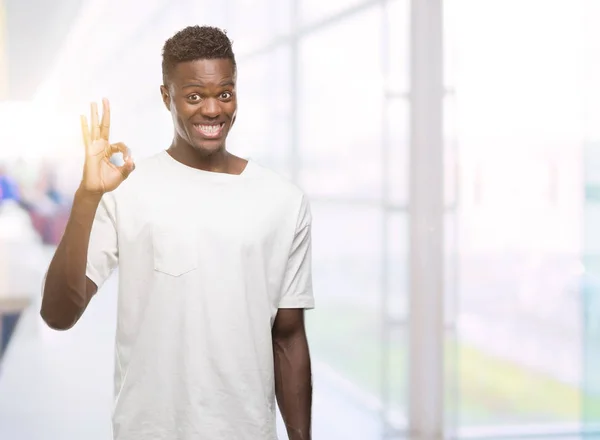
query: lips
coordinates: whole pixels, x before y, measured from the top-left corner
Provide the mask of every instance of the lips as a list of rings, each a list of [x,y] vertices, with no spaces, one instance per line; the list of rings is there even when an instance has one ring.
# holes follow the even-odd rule
[[[197,133],[198,133],[204,137],[211,138],[216,138],[220,136],[223,130],[225,123],[221,123],[219,124],[193,124],[193,126]]]

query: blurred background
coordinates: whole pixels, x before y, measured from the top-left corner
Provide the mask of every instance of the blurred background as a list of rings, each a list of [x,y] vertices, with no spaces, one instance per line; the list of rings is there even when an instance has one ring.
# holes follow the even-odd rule
[[[104,287],[74,329],[62,333],[47,329],[39,318],[42,278],[67,220],[73,194],[81,175],[83,154],[78,115],[89,112],[89,103],[108,96],[112,110],[112,141],[125,141],[138,161],[170,146],[172,122],[160,99],[162,43],[175,32],[190,24],[211,24],[228,30],[238,61],[238,119],[227,147],[291,178],[310,196],[314,218],[313,257],[317,309],[308,313],[308,329],[314,368],[314,439],[375,440],[408,438],[513,439],[544,437],[565,439],[600,438],[600,0],[54,0],[0,0],[0,440],[106,440],[110,435],[117,273]]]

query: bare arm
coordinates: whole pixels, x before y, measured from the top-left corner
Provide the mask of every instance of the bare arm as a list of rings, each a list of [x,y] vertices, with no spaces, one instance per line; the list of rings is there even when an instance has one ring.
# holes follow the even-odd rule
[[[71,328],[79,319],[97,290],[97,286],[86,276],[87,258],[91,231],[97,209],[104,194],[117,188],[134,169],[134,165],[126,147],[121,143],[109,145],[110,110],[108,101],[104,99],[102,121],[98,122],[98,111],[95,103],[91,107],[91,124],[89,128],[86,118],[82,116],[82,131],[86,151],[83,178],[80,186],[76,193],[69,220],[64,234],[50,264],[44,286],[42,304],[40,313],[44,321],[53,329],[64,330]],[[110,163],[110,157],[117,152],[123,153],[126,160],[125,165],[118,167]]]
[[[275,387],[277,400],[290,440],[311,440],[312,382],[311,363],[304,323],[304,309],[279,309],[272,332],[274,355]]]
[[[64,234],[50,264],[45,282],[41,311],[42,318],[52,329],[63,330],[71,328],[79,319],[97,290],[97,286],[86,276],[86,269],[88,246],[93,220],[101,198],[97,195],[89,194],[80,188],[76,193],[70,217]]]

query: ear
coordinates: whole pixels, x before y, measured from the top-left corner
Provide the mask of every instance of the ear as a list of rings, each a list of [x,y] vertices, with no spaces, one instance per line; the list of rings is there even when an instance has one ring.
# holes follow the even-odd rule
[[[170,97],[168,89],[165,85],[160,85],[160,90],[163,102],[168,111],[170,111],[171,98]]]

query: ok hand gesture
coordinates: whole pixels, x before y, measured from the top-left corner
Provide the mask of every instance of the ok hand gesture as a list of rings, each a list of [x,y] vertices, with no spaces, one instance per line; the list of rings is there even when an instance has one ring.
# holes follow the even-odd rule
[[[81,127],[86,151],[83,177],[81,187],[87,192],[101,195],[117,188],[128,176],[134,170],[135,166],[128,149],[123,143],[109,144],[110,120],[110,109],[108,100],[103,98],[103,112],[101,122],[98,121],[98,111],[96,103],[91,103],[91,126],[85,116],[81,115]],[[117,166],[110,162],[111,155],[122,152],[125,162],[123,166]]]

